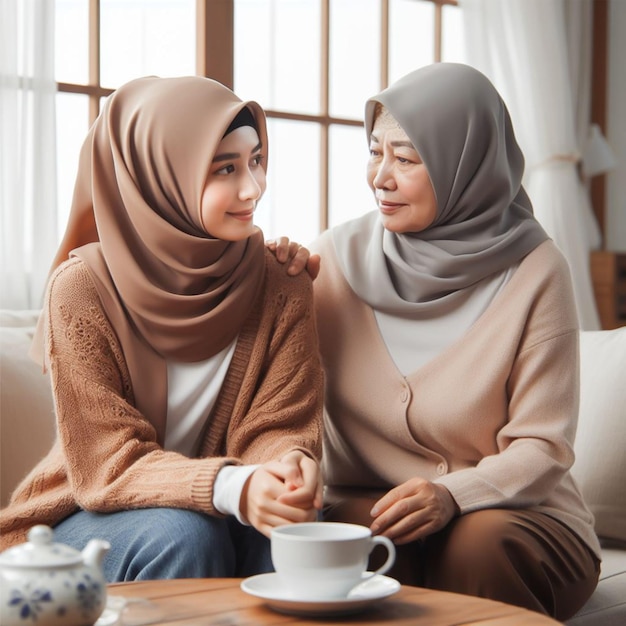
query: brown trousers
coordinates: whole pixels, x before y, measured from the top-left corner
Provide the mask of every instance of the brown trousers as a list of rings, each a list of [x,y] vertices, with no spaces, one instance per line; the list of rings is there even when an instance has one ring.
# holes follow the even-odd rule
[[[568,619],[578,611],[594,591],[599,577],[600,562],[577,535],[559,522],[543,514],[521,509],[485,509],[454,518],[444,529],[420,541],[398,546],[396,564],[387,574],[406,584],[489,598],[550,615],[560,621]],[[357,523],[369,526],[372,520],[369,512],[374,503],[383,493],[361,493],[349,490],[329,488],[327,494],[323,520]],[[369,566],[374,569],[382,564],[383,550],[374,549]]]

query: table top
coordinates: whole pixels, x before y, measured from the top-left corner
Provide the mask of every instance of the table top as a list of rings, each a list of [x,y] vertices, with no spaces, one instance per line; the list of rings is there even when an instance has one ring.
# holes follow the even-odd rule
[[[126,602],[119,621],[106,621],[104,614],[99,622],[127,626],[146,626],[150,624],[172,625],[257,626],[275,625],[326,626],[350,624],[387,626],[449,626],[455,624],[492,626],[553,625],[559,623],[550,618],[528,610],[502,603],[475,597],[408,586],[402,586],[396,594],[377,601],[356,614],[325,617],[297,616],[278,612],[267,606],[264,600],[244,592],[240,587],[241,579],[230,578],[184,579],[117,583],[107,586],[111,606],[123,597]]]

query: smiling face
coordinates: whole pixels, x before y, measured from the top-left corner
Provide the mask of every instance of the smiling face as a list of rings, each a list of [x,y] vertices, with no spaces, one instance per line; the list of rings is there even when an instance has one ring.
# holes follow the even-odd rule
[[[256,130],[250,126],[241,126],[225,136],[219,144],[210,167],[201,200],[201,217],[202,225],[211,236],[227,241],[240,241],[252,235],[255,230],[253,217],[256,205],[266,188],[266,175],[262,163],[264,157],[261,144]]]
[[[370,156],[367,167],[367,180],[375,195],[384,228],[390,231],[400,233],[422,231],[432,224],[437,214],[437,203],[435,193],[425,165],[406,134],[391,115],[383,108],[375,120],[370,138]]]

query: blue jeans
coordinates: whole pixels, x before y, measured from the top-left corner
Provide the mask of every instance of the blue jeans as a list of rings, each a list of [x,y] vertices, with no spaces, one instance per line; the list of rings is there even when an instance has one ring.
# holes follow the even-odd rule
[[[269,540],[255,529],[241,524],[233,517],[219,518],[188,510],[168,508],[152,508],[123,511],[103,514],[80,511],[60,522],[54,529],[54,541],[82,550],[90,538],[105,539],[112,545],[103,562],[104,575],[108,582],[180,578],[243,577],[273,571]]]

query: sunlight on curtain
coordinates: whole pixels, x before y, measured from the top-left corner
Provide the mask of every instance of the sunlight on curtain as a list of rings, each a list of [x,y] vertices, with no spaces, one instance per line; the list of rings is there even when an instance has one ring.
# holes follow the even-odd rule
[[[592,286],[590,271],[590,252],[595,242],[589,231],[589,223],[593,218],[587,192],[579,177],[577,170],[582,157],[582,148],[576,130],[576,95],[570,72],[572,61],[569,57],[564,0],[510,0],[505,3],[498,0],[460,0],[465,27],[468,62],[488,75],[502,95],[510,111],[517,137],[526,157],[526,172],[524,184],[534,206],[536,216],[567,259],[572,274],[575,298],[581,327],[586,330],[594,330],[600,327]],[[586,3],[582,1],[568,5],[571,10],[584,10]]]
[[[320,2],[316,0],[236,0],[234,7],[235,12],[234,71],[234,91],[241,99],[258,101],[263,108],[308,113],[318,113],[320,106],[320,69],[319,60],[320,22]]]
[[[317,232],[320,196],[319,189],[319,159],[310,157],[319,155],[320,145],[320,138],[317,125],[313,123],[274,119],[269,118],[268,123],[268,135],[270,139],[267,190],[261,199],[255,217],[255,222],[261,229],[266,238],[274,238],[278,236],[288,234],[291,239],[304,243],[310,241],[312,232]],[[299,165],[304,162],[308,163],[306,167]]]
[[[2,0],[0,12],[0,108],[1,112],[0,141],[0,219],[2,243],[0,251],[0,308],[40,308],[49,265],[54,253],[57,240],[56,221],[55,121],[54,40],[54,3],[43,0]]]
[[[128,81],[145,75],[156,75],[163,77],[195,74],[195,0],[100,0],[101,56],[101,83],[108,87],[115,88]]]

